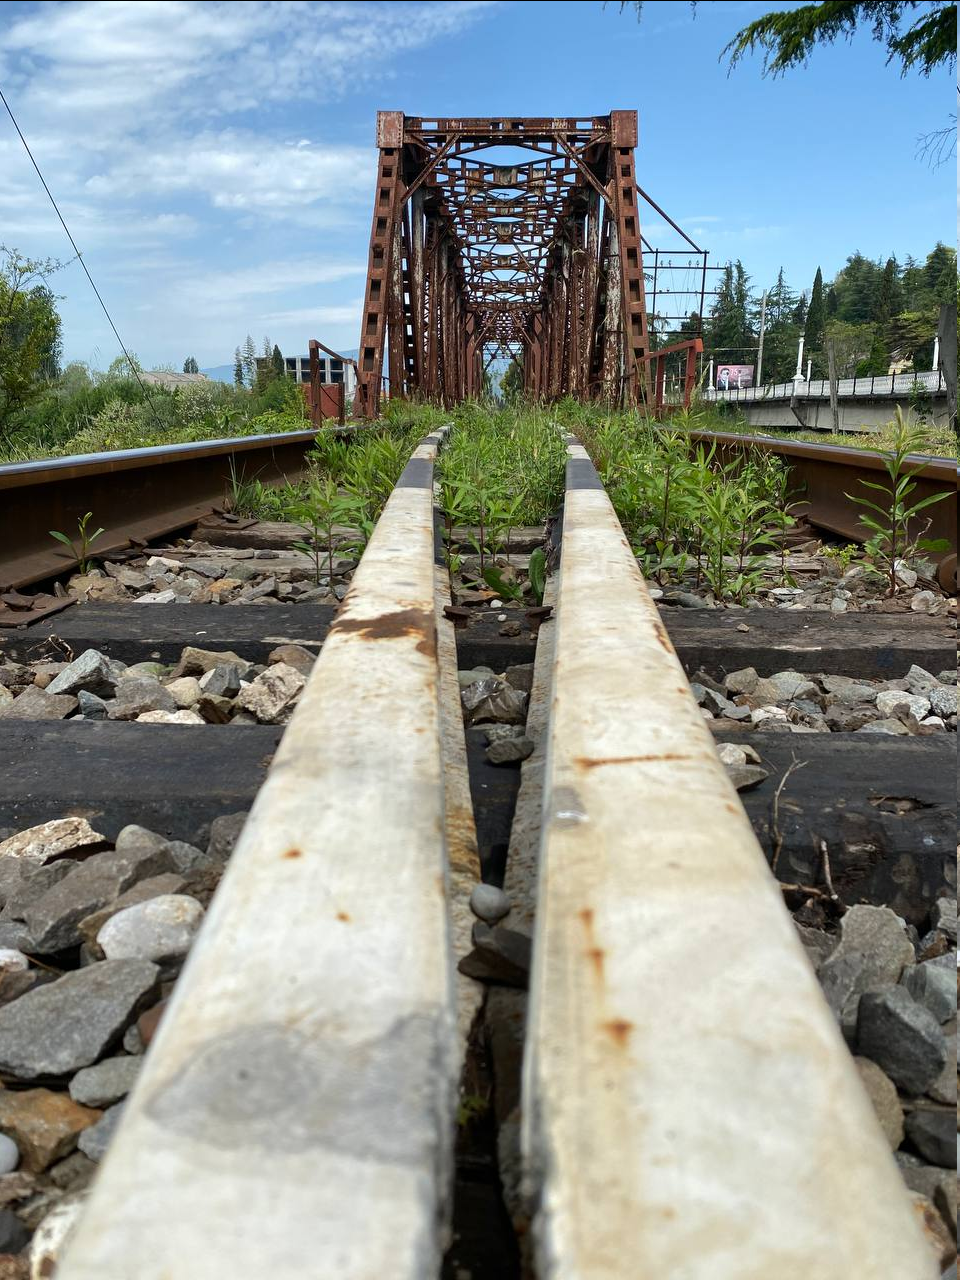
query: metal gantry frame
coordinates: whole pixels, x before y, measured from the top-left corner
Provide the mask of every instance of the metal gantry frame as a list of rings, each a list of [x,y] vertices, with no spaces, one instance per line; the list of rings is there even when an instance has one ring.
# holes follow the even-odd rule
[[[377,119],[378,171],[353,413],[369,418],[378,415],[385,363],[390,397],[415,397],[451,405],[482,393],[486,366],[498,356],[521,359],[527,396],[551,400],[564,395],[628,404],[646,403],[652,393],[645,266],[653,267],[656,292],[659,254],[642,236],[639,211],[642,200],[682,236],[689,265],[696,258],[700,315],[706,286],[706,254],[638,187],[636,179],[637,112],[616,110],[603,117],[425,119],[384,110]]]

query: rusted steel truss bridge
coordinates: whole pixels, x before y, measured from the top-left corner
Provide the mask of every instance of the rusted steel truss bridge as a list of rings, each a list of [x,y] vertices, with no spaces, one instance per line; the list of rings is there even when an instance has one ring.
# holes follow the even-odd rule
[[[384,110],[376,121],[379,158],[354,407],[356,416],[376,417],[385,379],[391,397],[410,396],[451,405],[482,392],[485,371],[497,357],[521,362],[526,395],[549,400],[566,395],[626,404],[662,404],[665,358],[685,358],[685,400],[693,387],[699,336],[653,351],[648,317],[665,326],[687,315],[659,313],[661,299],[676,313],[674,299],[685,293],[701,316],[710,268],[703,250],[638,186],[636,174],[637,112],[624,110],[592,117],[427,119]],[[664,251],[650,244],[641,227],[641,205],[651,208],[659,225],[680,237],[679,248]]]

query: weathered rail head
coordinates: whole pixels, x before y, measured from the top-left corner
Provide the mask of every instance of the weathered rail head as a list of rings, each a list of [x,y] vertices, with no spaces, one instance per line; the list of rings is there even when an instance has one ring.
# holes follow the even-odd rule
[[[0,589],[16,588],[49,578],[72,568],[77,561],[67,548],[50,537],[51,528],[76,538],[78,520],[91,511],[93,527],[104,527],[94,549],[98,556],[126,548],[133,540],[146,541],[196,522],[228,499],[232,479],[274,484],[299,477],[317,433],[307,430],[300,432],[246,437],[76,456],[0,466]]]
[[[627,1276],[700,1279],[848,1280],[859,1273],[880,1280],[931,1280],[936,1275],[884,1136],[738,797],[725,771],[612,506],[583,448],[570,442],[554,644],[553,695],[545,769],[537,915],[524,1077],[524,1147],[530,1194],[534,1197],[538,1280],[623,1280]]]
[[[60,1280],[251,1280],[255,1277],[419,1280],[438,1275],[451,1174],[458,1062],[447,893],[444,769],[441,750],[431,463],[439,440],[427,437],[384,510],[262,788],[163,1022],[59,1274]]]

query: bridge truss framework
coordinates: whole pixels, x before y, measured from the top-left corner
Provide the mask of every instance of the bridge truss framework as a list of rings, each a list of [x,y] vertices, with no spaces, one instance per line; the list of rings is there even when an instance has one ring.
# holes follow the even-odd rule
[[[565,395],[636,405],[656,395],[659,379],[656,354],[650,351],[646,275],[664,297],[682,291],[661,287],[671,271],[693,272],[702,316],[708,256],[636,184],[637,113],[631,110],[584,118],[425,119],[387,110],[377,114],[378,172],[358,361],[355,415],[377,416],[386,364],[390,396],[415,397],[451,405],[482,393],[485,369],[497,357],[521,359],[526,395],[550,400]],[[681,265],[648,243],[641,231],[640,204],[645,201],[683,240]],[[659,316],[666,323],[686,316]]]

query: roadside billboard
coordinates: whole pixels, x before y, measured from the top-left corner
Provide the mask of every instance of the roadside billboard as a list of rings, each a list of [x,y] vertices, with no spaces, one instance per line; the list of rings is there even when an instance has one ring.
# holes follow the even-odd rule
[[[720,364],[717,368],[716,379],[716,390],[723,391],[753,387],[754,365],[744,365]]]

